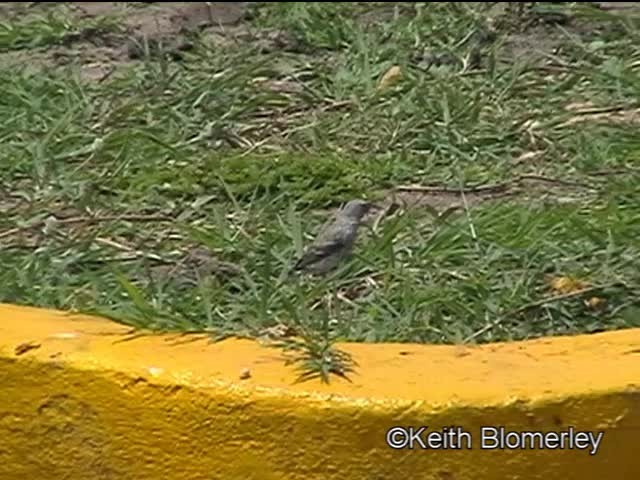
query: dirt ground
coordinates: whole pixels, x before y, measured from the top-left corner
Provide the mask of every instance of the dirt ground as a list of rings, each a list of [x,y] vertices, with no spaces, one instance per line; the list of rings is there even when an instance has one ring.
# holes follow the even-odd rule
[[[251,15],[252,2],[67,2],[72,14],[83,19],[112,17],[121,27],[119,32],[93,29],[69,36],[61,45],[25,50],[15,50],[0,53],[0,64],[30,63],[34,68],[62,66],[73,63],[79,65],[82,77],[91,80],[101,80],[110,75],[119,66],[135,61],[142,56],[143,43],[153,46],[161,43],[164,50],[174,53],[174,58],[180,58],[180,52],[190,48],[189,35],[195,32],[203,33],[212,45],[235,41],[248,41],[261,43],[267,49],[282,47],[283,37],[276,32],[255,32],[246,27]],[[513,33],[511,44],[513,56],[536,50],[552,51],[557,45],[556,39],[549,37],[543,28],[533,28],[524,33]],[[0,17],[9,22],[18,16],[41,15],[58,2],[0,2]],[[630,10],[640,10],[640,4],[633,2],[598,2],[603,10],[626,13]],[[506,3],[501,1],[496,11],[501,10]]]
[[[112,17],[120,24],[121,32],[93,30],[84,32],[76,37],[70,36],[63,44],[50,47],[0,53],[0,62],[5,64],[28,62],[36,68],[40,66],[60,66],[72,63],[79,65],[82,77],[91,80],[101,80],[119,66],[135,61],[140,55],[141,45],[145,40],[151,45],[161,42],[167,50],[178,52],[189,47],[186,37],[192,32],[208,29],[211,36],[225,37],[234,34],[247,13],[248,2],[162,2],[74,2],[68,4],[72,14],[83,19],[102,17]],[[0,2],[0,17],[10,21],[18,15],[39,15],[52,7],[51,3],[30,3]]]

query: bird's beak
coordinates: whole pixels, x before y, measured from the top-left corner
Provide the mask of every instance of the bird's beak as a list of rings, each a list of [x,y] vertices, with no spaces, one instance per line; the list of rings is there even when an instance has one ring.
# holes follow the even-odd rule
[[[384,208],[379,205],[373,203],[369,203],[367,206],[368,213],[369,212],[378,212],[382,210]]]

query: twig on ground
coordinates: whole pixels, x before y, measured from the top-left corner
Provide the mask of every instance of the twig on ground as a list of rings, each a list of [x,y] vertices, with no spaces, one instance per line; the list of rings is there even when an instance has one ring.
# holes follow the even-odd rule
[[[616,169],[607,169],[589,172],[586,173],[586,175],[591,176],[607,176],[620,175],[636,173],[640,173],[640,169],[632,168],[620,168]]]
[[[587,188],[592,188],[592,187],[584,183],[577,182],[548,177],[542,175],[534,174],[523,174],[516,177],[515,182],[519,182],[523,180],[534,180],[549,183],[553,183],[562,185],[578,187]]]
[[[417,185],[407,185],[399,186],[394,189],[397,191],[416,192],[433,193],[435,194],[440,193],[445,193],[460,194],[462,190],[467,193],[490,192],[500,193],[508,190],[512,182],[504,182],[491,185],[474,187],[460,188],[437,187],[433,187]]]
[[[402,185],[395,188],[396,191],[415,192],[431,193],[435,194],[442,193],[449,193],[462,195],[466,193],[507,193],[511,190],[513,185],[520,183],[525,180],[533,180],[542,182],[553,183],[561,185],[593,189],[593,187],[584,183],[571,181],[548,177],[537,174],[524,174],[516,177],[511,180],[490,185],[483,185],[479,186],[458,188],[438,187],[434,187],[418,185]]]

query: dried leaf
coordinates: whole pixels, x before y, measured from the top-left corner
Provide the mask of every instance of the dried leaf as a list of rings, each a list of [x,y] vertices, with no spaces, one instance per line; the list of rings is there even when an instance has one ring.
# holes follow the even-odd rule
[[[595,297],[595,296],[585,300],[584,302],[587,307],[593,310],[599,311],[604,309],[605,308],[607,303],[606,299],[599,297]]]
[[[554,277],[550,279],[549,283],[551,288],[558,294],[568,294],[589,288],[591,285],[587,282],[574,278],[566,276],[560,277]]]
[[[382,91],[388,89],[399,81],[402,77],[402,72],[400,66],[394,65],[387,70],[380,80],[377,87],[378,91]]]

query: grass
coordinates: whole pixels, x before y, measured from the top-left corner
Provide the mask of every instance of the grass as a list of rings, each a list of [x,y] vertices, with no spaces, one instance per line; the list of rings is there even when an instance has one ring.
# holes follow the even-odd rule
[[[632,19],[593,19],[589,10],[575,10],[574,26],[535,26],[524,32],[496,30],[490,40],[487,8],[472,4],[298,3],[259,5],[250,26],[259,42],[236,41],[210,50],[204,38],[180,63],[156,56],[125,67],[102,82],[89,82],[66,70],[37,73],[1,67],[0,184],[0,301],[101,313],[137,327],[259,337],[284,324],[304,339],[283,341],[294,350],[303,350],[302,363],[323,376],[348,371],[348,362],[330,348],[334,341],[454,343],[510,340],[640,326],[639,160],[640,139],[632,112],[638,108],[638,31]],[[380,200],[402,184],[441,185],[457,191],[439,210],[454,196],[462,208],[442,219],[429,207],[407,208],[364,230],[353,260],[333,276],[319,281],[286,276],[287,268],[332,208],[355,196]],[[51,15],[4,25],[0,46],[8,50],[59,43],[65,32],[89,28]],[[506,182],[533,172],[547,181],[527,184],[524,194],[480,203],[470,186]],[[403,77],[385,89],[378,88],[381,77],[395,64]],[[573,279],[580,287],[564,293],[551,285],[559,278]],[[286,32],[278,47],[259,48],[273,31]],[[188,255],[197,245],[208,250],[198,262]],[[520,51],[516,39],[523,39],[529,50]]]
[[[117,25],[113,18],[106,17],[100,18],[79,20],[73,17],[73,12],[67,5],[61,4],[53,6],[44,6],[43,12],[29,13],[30,7],[24,4],[16,7],[16,14],[10,18],[0,21],[0,51],[5,51],[19,49],[31,49],[69,43],[83,36],[96,35],[110,31],[118,30]]]

